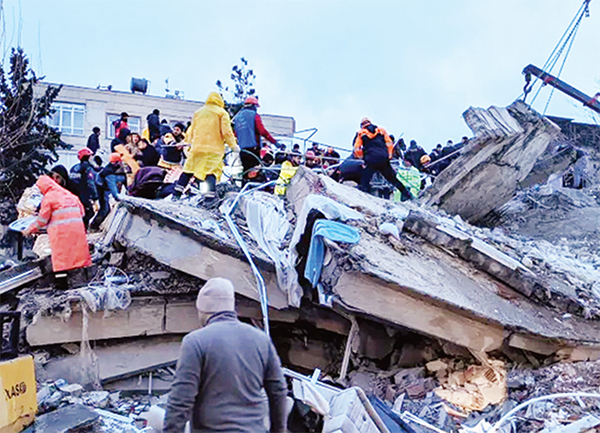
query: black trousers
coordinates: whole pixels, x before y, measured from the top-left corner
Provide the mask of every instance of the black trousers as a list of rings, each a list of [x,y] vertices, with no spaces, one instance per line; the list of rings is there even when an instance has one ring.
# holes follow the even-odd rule
[[[381,160],[383,161],[369,162],[365,162],[366,166],[362,172],[360,188],[363,191],[369,193],[370,191],[370,182],[374,174],[377,172],[381,173],[383,177],[401,192],[402,201],[412,199],[413,197],[409,190],[396,178],[396,173],[390,164],[389,160]]]
[[[240,153],[240,157],[243,168],[244,174],[246,174],[248,170],[259,165],[260,165],[261,161],[260,156],[260,146],[255,147],[242,149]]]
[[[174,196],[181,196],[186,187],[189,183],[193,176],[194,177],[192,173],[182,173],[174,189]],[[216,177],[212,174],[206,176],[205,181],[209,187],[209,191],[213,193],[216,191]]]

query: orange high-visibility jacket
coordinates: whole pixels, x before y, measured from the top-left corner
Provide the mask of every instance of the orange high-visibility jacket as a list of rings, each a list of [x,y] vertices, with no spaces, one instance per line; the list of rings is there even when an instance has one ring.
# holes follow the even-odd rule
[[[41,176],[36,184],[44,196],[37,219],[30,227],[34,232],[46,226],[50,241],[52,265],[54,272],[64,271],[88,266],[92,263],[88,245],[86,233],[83,221],[84,209],[81,203],[77,197],[57,184],[50,176]]]

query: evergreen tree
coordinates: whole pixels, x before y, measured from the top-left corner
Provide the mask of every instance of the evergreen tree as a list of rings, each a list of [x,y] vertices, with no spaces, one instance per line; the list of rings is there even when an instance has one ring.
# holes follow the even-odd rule
[[[24,189],[34,184],[38,176],[45,173],[47,165],[58,160],[57,149],[70,147],[60,139],[60,133],[47,125],[46,119],[53,112],[51,105],[59,93],[60,87],[48,86],[43,92],[41,87],[36,87],[40,80],[30,68],[29,61],[21,48],[13,48],[10,57],[10,69],[6,73],[4,65],[0,65],[0,201],[2,209],[0,213],[0,223],[5,224],[16,218],[16,204]]]
[[[248,69],[248,61],[242,57],[241,59],[241,65],[233,65],[230,77],[234,87],[225,86],[221,80],[217,80],[216,84],[221,93],[225,93],[230,95],[232,99],[225,97],[226,108],[233,117],[241,108],[245,99],[250,96],[254,96],[256,92],[254,88],[254,80],[256,77],[252,69]]]

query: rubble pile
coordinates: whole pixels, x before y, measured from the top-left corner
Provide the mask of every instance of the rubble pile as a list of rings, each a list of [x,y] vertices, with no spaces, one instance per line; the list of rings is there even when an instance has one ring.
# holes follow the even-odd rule
[[[554,180],[516,192],[531,173],[551,172],[549,167],[536,168],[536,163],[560,134],[557,126],[519,101],[505,109],[470,109],[464,116],[476,135],[462,155],[441,174],[422,202],[398,203],[376,198],[300,166],[283,199],[258,190],[222,190],[217,205],[205,210],[192,198],[175,202],[123,197],[106,221],[103,233],[94,240],[94,269],[83,284],[62,293],[48,287],[48,269],[37,263],[41,277],[20,277],[6,289],[19,302],[10,304],[22,313],[21,341],[35,356],[41,413],[75,407],[101,431],[138,431],[136,420],[153,406],[162,404],[173,377],[182,337],[199,326],[194,298],[205,280],[226,275],[235,286],[239,318],[262,328],[267,311],[269,331],[293,386],[293,397],[307,406],[315,424],[331,425],[340,401],[357,402],[368,413],[376,412],[384,419],[394,419],[408,431],[484,431],[507,416],[506,428],[519,424],[519,431],[551,430],[595,414],[595,402],[570,398],[533,404],[513,418],[510,411],[532,398],[559,392],[596,392],[600,360],[600,269],[598,221],[598,191],[594,186],[579,190],[557,186]],[[331,405],[330,415],[310,398],[309,382]],[[468,222],[490,221],[493,214],[496,226],[478,227]],[[31,271],[14,268],[10,278]],[[557,158],[557,166],[568,167],[565,158]]]

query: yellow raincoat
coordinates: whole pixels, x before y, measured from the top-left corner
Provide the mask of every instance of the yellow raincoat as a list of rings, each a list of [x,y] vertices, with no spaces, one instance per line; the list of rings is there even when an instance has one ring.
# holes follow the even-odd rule
[[[207,175],[214,175],[219,180],[222,174],[225,143],[233,150],[238,148],[235,136],[232,130],[230,116],[224,109],[224,101],[218,93],[213,92],[208,95],[205,106],[195,112],[191,124],[186,133],[186,142],[191,145],[188,156],[182,172],[193,174],[197,179],[204,181]]]
[[[275,193],[282,196],[285,195],[288,186],[290,182],[292,177],[297,173],[298,167],[293,165],[290,161],[284,161],[281,167],[280,175],[277,181],[275,189]]]

